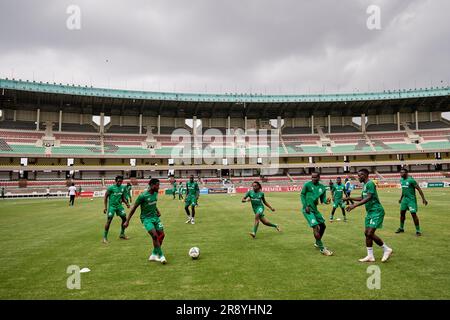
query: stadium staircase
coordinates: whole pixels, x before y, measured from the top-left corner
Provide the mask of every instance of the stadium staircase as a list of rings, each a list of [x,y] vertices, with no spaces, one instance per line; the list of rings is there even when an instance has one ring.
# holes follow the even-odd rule
[[[104,141],[104,135],[102,132],[100,135],[100,143],[101,153],[102,155],[105,154]]]
[[[385,178],[381,173],[376,170],[375,169],[375,173],[379,181],[380,180],[384,180]]]
[[[289,151],[285,144],[283,139],[281,134],[280,137],[280,141],[283,149],[285,153],[285,154],[289,154]]]
[[[419,144],[424,141],[423,140],[420,136],[410,129],[408,123],[405,122],[401,124],[403,126],[408,137],[408,139],[412,144],[416,144],[417,149],[422,150],[423,150],[422,146]]]
[[[295,181],[292,176],[288,173],[286,173],[286,175],[289,179],[291,182],[295,182]]]
[[[328,149],[330,146],[331,148],[332,143],[331,139],[324,134],[321,126],[317,126],[316,128],[320,138],[321,146],[323,147],[327,147],[327,148],[327,152],[331,153],[331,149]]]
[[[372,151],[376,151],[376,150],[373,143],[368,135],[365,132],[364,137],[365,139],[367,144],[370,148]]]

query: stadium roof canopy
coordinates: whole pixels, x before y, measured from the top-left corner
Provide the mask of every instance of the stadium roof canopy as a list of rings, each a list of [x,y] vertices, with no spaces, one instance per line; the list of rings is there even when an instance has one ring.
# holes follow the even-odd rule
[[[188,93],[153,92],[98,88],[83,86],[44,83],[42,82],[0,79],[0,106],[4,108],[39,109],[49,111],[64,110],[62,111],[98,114],[102,112],[109,114],[136,115],[141,113],[145,115],[157,115],[179,117],[223,117],[230,116],[235,117],[246,116],[250,118],[300,117],[309,116],[313,114],[318,116],[333,115],[347,116],[365,114],[381,114],[398,112],[429,111],[450,111],[450,87],[423,88],[410,90],[387,90],[383,92],[363,93],[331,94],[266,95],[258,94],[210,94]]]

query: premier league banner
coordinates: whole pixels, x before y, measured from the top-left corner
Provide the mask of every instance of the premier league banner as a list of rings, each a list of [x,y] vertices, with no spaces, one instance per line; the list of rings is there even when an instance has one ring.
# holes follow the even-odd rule
[[[262,191],[265,192],[297,192],[301,191],[301,186],[298,186],[295,185],[291,186],[263,186]],[[245,193],[251,189],[247,187],[237,187],[236,189],[236,193]]]
[[[208,191],[209,194],[224,194],[228,193],[228,188],[209,188]]]

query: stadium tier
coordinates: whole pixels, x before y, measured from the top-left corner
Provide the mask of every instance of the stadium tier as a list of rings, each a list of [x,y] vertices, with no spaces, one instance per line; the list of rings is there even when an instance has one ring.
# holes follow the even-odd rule
[[[269,176],[278,177],[283,181],[295,182],[295,176],[304,176],[315,170],[325,175],[355,174],[360,167],[368,167],[372,172],[395,174],[400,166],[407,166],[413,172],[447,172],[450,168],[450,122],[444,114],[450,110],[450,88],[435,88],[405,91],[388,91],[376,93],[301,95],[210,94],[159,93],[118,90],[0,79],[0,180],[7,181],[23,180],[34,181],[65,180],[69,177],[82,181],[98,181],[112,178],[116,174],[124,174],[130,178],[145,179],[150,175],[163,177],[172,174],[181,178],[189,174],[211,179],[225,176],[235,179]]]

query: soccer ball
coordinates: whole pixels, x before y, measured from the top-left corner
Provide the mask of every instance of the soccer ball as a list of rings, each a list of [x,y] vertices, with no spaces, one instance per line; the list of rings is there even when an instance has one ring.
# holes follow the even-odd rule
[[[189,256],[193,259],[198,259],[198,258],[200,254],[200,249],[197,247],[192,247],[189,251]]]

